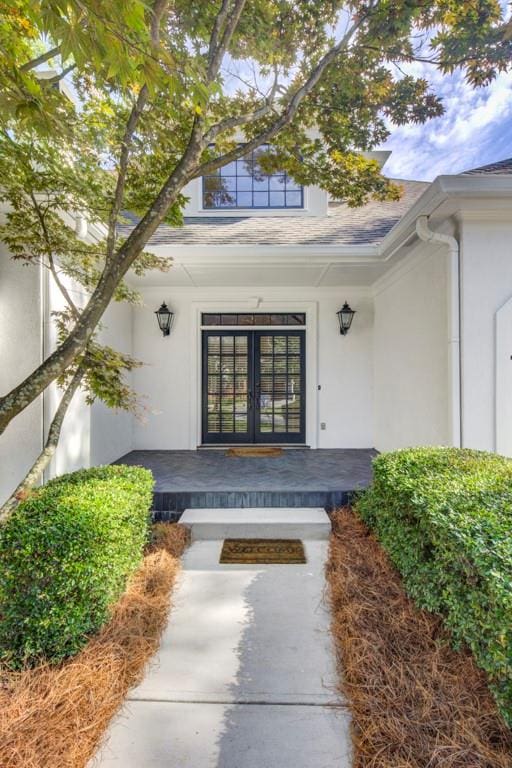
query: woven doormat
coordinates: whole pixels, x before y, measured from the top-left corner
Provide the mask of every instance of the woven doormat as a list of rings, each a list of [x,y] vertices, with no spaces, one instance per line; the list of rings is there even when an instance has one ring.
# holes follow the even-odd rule
[[[302,564],[306,563],[304,547],[301,540],[289,539],[225,539],[220,558],[220,563],[227,564]]]
[[[239,448],[231,448],[226,451],[226,455],[232,457],[275,457],[283,455],[283,449],[278,447],[241,447]]]

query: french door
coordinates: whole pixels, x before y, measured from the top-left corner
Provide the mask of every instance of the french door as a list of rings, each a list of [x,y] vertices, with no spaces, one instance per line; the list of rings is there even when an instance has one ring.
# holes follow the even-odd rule
[[[301,330],[221,331],[203,331],[202,382],[202,439],[204,444],[259,443],[305,443],[305,332]]]

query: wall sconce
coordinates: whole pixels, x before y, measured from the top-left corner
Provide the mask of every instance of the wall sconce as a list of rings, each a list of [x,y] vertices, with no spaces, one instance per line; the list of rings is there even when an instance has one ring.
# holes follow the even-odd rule
[[[174,312],[170,311],[165,302],[163,302],[159,309],[154,313],[156,314],[159,327],[163,334],[163,336],[169,336],[174,317]]]
[[[345,301],[343,307],[337,312],[338,320],[339,320],[340,334],[344,336],[347,335],[352,323],[353,318],[356,312],[350,308],[349,304]]]

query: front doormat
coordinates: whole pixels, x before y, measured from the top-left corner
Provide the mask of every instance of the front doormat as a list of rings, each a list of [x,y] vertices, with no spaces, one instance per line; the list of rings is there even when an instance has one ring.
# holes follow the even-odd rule
[[[234,447],[236,448],[231,448],[226,451],[226,455],[230,457],[275,457],[283,455],[284,452],[282,448],[278,447]]]
[[[297,539],[225,539],[223,545],[220,558],[220,563],[225,564],[303,564],[307,562],[302,541]]]

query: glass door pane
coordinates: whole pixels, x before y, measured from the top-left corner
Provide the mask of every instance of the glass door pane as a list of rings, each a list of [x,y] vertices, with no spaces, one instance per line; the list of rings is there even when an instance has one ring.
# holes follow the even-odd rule
[[[250,379],[252,372],[251,359],[252,339],[249,334],[241,332],[203,332],[203,443],[217,443],[248,442],[252,441],[252,389]]]
[[[257,442],[295,442],[300,443],[305,441],[305,337],[303,331],[285,331],[270,333],[263,331],[256,332],[255,353],[255,391],[256,395],[255,414],[255,438]]]

